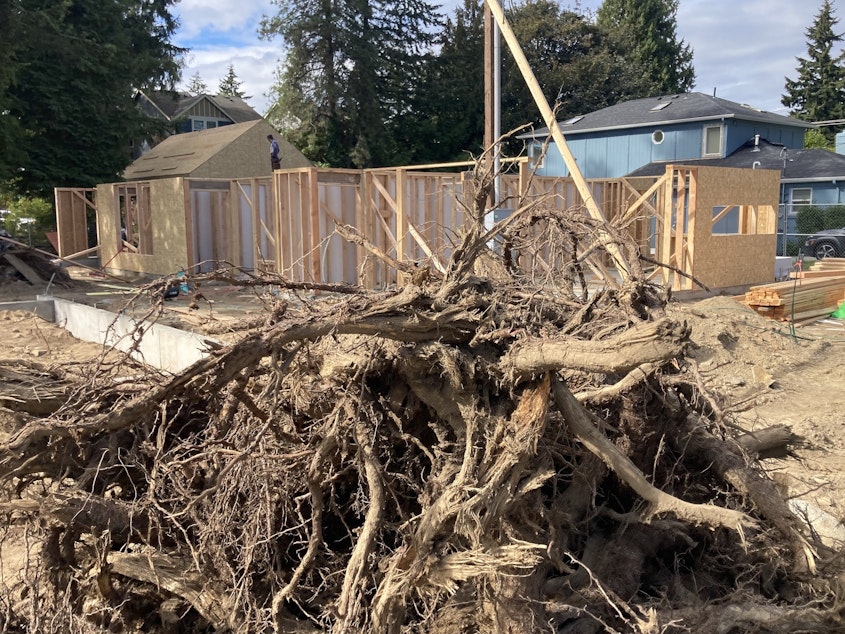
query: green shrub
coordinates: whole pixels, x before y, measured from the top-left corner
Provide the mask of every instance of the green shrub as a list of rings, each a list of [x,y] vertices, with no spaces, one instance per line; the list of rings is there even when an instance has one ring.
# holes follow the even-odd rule
[[[801,248],[803,244],[803,241],[787,240],[784,256],[785,255],[794,257],[799,255]]]
[[[798,209],[796,220],[796,225],[798,233],[807,234],[815,233],[822,230],[845,227],[845,205],[809,205]]]
[[[814,205],[810,205],[799,208],[796,219],[796,225],[798,233],[809,234],[814,233],[825,228],[825,208]]]
[[[825,228],[838,228],[845,227],[845,206],[841,205],[837,205],[835,206],[831,206],[827,208],[825,218]]]
[[[46,246],[48,242],[44,232],[56,231],[56,224],[55,213],[51,201],[43,198],[20,197],[7,202],[9,212],[5,220],[5,227],[18,241],[37,246]]]

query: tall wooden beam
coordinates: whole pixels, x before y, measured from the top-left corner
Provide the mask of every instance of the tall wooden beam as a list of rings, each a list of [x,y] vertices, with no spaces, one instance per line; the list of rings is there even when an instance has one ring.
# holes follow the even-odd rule
[[[493,82],[493,18],[489,6],[485,3],[483,16],[484,32],[484,54],[483,58],[484,78],[484,131],[483,148],[489,148],[495,141],[494,135]]]
[[[489,8],[520,70],[563,159],[591,217],[605,224],[606,218],[596,203],[585,179],[581,173],[558,125],[553,111],[543,93],[514,34],[506,20],[498,0],[484,0]],[[630,277],[630,266],[609,234],[601,226],[599,230],[604,246],[613,259],[617,269],[624,280]]]

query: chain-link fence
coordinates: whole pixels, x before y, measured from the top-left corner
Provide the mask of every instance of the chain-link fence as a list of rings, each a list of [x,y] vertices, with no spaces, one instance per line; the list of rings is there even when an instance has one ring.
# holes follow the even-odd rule
[[[798,256],[802,251],[806,239],[818,231],[845,227],[845,205],[839,204],[783,204],[779,206],[778,221],[777,244],[776,256]],[[812,257],[813,253],[805,253],[805,255]]]

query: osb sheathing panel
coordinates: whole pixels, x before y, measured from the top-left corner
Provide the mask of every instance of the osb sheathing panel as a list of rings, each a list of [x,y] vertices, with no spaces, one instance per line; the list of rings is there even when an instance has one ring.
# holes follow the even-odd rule
[[[149,275],[161,275],[174,274],[188,266],[183,178],[149,180],[149,191],[152,234],[152,255],[145,255],[124,251],[118,252],[120,229],[115,192],[119,185],[111,184],[98,186],[97,193],[100,209],[98,215],[101,244],[101,265],[109,272],[129,271]]]
[[[269,144],[267,140],[267,134],[274,132],[270,126],[255,125],[237,138],[223,150],[216,153],[189,175],[193,178],[211,178],[222,177],[234,179],[241,178],[269,176],[272,172],[269,155]]]
[[[776,170],[704,167],[697,167],[697,214],[693,239],[693,256],[692,275],[711,288],[719,288],[773,282],[776,248],[776,217],[779,199],[780,173]],[[712,235],[712,208],[731,205],[752,205],[758,209],[757,235]]]

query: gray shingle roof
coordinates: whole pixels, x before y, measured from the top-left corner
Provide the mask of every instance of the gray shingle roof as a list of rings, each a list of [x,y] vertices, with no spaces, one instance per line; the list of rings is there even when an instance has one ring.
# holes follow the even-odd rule
[[[696,92],[627,101],[576,117],[564,122],[558,122],[563,135],[570,135],[597,131],[641,127],[733,118],[782,125],[789,125],[805,128],[815,128],[813,124],[790,117],[760,110],[753,107],[697,92]],[[520,136],[520,138],[544,137],[548,136],[548,128],[543,128]]]
[[[750,140],[728,157],[716,159],[698,159],[663,162],[652,162],[630,173],[628,177],[663,175],[667,164],[673,163],[678,165],[732,167],[757,168],[782,170],[782,181],[801,181],[845,179],[845,155],[840,154],[821,149],[794,149],[760,139],[756,146],[754,140]]]
[[[151,102],[170,120],[174,119],[188,111],[199,101],[206,99],[222,111],[235,123],[239,123],[261,119],[261,115],[242,99],[223,95],[192,95],[186,92],[172,91],[149,91],[142,94]]]

